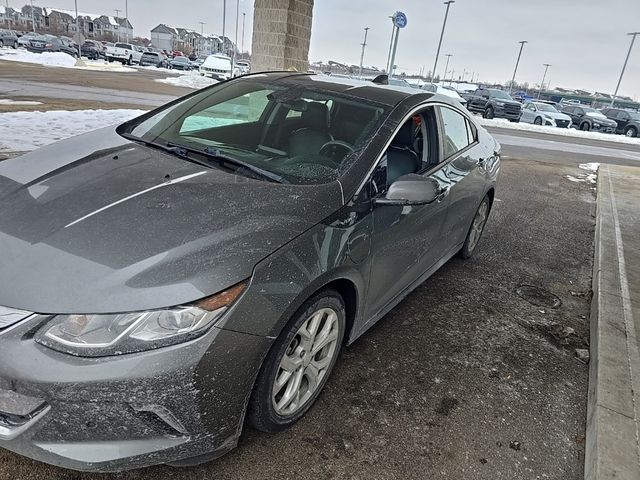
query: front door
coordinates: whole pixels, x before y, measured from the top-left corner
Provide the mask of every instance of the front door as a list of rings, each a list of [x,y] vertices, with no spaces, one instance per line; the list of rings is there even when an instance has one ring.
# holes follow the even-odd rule
[[[382,205],[374,204],[370,275],[366,317],[370,319],[377,318],[394,299],[413,284],[443,256],[441,232],[449,203],[449,182],[437,166],[440,157],[435,110],[431,108],[408,121],[401,129],[373,174],[370,184],[373,197],[383,196],[391,183],[400,176],[411,173],[418,173],[432,179],[439,184],[442,193],[437,200],[429,204],[414,206]]]

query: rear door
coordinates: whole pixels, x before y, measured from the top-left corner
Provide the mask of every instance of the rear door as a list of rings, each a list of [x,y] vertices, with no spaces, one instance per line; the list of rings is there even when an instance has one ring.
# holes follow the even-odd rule
[[[440,136],[442,140],[442,148],[444,164],[441,174],[450,187],[449,195],[450,199],[445,220],[442,229],[442,236],[444,243],[443,250],[448,253],[461,247],[466,237],[473,218],[486,192],[487,184],[487,174],[485,163],[493,154],[480,145],[478,141],[478,130],[462,111],[450,106],[442,106],[438,108]]]
[[[630,115],[626,112],[622,110],[618,110],[616,117],[612,119],[618,124],[616,129],[617,133],[624,133],[628,124],[630,120]]]

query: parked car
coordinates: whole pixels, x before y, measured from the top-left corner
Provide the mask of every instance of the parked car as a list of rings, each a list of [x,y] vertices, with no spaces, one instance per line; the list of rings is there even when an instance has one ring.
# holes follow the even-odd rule
[[[601,112],[592,108],[584,106],[569,105],[562,108],[562,113],[564,113],[571,117],[572,125],[575,128],[585,131],[595,131],[605,133],[614,133],[617,127],[617,122],[610,120]]]
[[[511,97],[508,93],[498,89],[480,88],[474,94],[467,98],[467,108],[473,112],[482,114],[484,118],[490,119],[495,118],[502,118],[510,120],[512,122],[519,122],[522,111],[522,105]]]
[[[155,66],[159,68],[163,67],[167,68],[169,66],[169,62],[167,58],[162,53],[151,51],[147,51],[142,54],[139,64],[142,66]]]
[[[118,61],[124,64],[130,65],[135,64],[139,64],[142,56],[142,53],[138,47],[131,44],[118,42],[112,47],[107,47],[106,55],[108,62]]]
[[[461,105],[466,106],[467,100],[458,94],[454,89],[445,87],[443,85],[432,83],[425,83],[420,89],[435,93],[439,93],[454,99],[458,101]]]
[[[173,51],[172,53],[172,57],[175,58],[175,57],[184,56],[184,53],[181,51]]]
[[[524,103],[520,122],[530,123],[538,125],[544,125],[562,128],[569,128],[571,125],[571,117],[558,111],[555,107],[547,103],[535,101],[528,101]]]
[[[638,137],[640,130],[640,112],[636,111],[632,111],[616,108],[606,108],[601,111],[607,118],[617,123],[616,133],[623,134],[629,137]]]
[[[19,46],[26,48],[28,47],[30,39],[34,38],[41,35],[35,32],[26,32],[18,38],[18,42]]]
[[[200,74],[217,80],[227,80],[233,77],[232,66],[230,57],[220,54],[215,54],[213,55],[209,55],[199,69]]]
[[[51,35],[43,35],[31,38],[27,50],[35,53],[52,52],[61,52],[66,53],[76,58],[78,57],[78,50],[74,43],[70,43],[68,40]]]
[[[288,72],[246,76],[210,87],[123,124],[52,144],[25,156],[0,162],[0,306],[0,388],[3,394],[0,446],[35,459],[78,470],[115,471],[162,463],[185,465],[207,461],[234,448],[245,423],[271,433],[290,427],[310,409],[327,382],[344,344],[351,344],[454,255],[467,259],[475,252],[491,210],[500,164],[500,145],[459,104],[442,95],[427,96],[415,90]]]
[[[206,58],[207,57],[201,57],[199,58],[194,59],[196,60],[191,61],[192,68],[194,69],[199,70],[199,68],[204,62]]]
[[[82,56],[86,57],[93,60],[106,59],[106,48],[100,42],[92,40],[87,40],[82,44],[81,50]]]
[[[190,60],[185,56],[177,56],[169,61],[169,68],[173,69],[182,70],[192,70],[192,66]]]
[[[11,47],[15,49],[19,47],[19,39],[15,31],[6,29],[0,29],[0,48],[5,47]]]

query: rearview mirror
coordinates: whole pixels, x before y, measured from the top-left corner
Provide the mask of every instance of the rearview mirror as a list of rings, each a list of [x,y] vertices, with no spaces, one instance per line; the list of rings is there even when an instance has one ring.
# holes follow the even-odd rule
[[[380,198],[375,199],[375,203],[381,205],[396,205],[400,206],[423,205],[433,203],[441,193],[440,185],[431,178],[426,178],[420,175],[414,174],[408,174],[400,177],[393,182],[389,187],[385,196]]]

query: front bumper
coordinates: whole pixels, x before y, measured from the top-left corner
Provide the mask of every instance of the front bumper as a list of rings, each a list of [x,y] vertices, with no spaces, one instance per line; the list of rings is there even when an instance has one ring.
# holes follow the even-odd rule
[[[507,108],[503,106],[497,106],[496,104],[494,111],[494,118],[500,118],[512,120],[517,120],[519,121],[522,114],[521,110],[517,110],[517,111]]]
[[[33,317],[8,330],[0,330],[0,407],[0,447],[40,461],[76,470],[106,472],[133,469],[156,464],[182,462],[195,456],[207,460],[220,456],[235,446],[241,431],[245,408],[260,364],[271,343],[268,338],[213,328],[203,336],[187,343],[140,353],[105,358],[80,358],[53,351],[34,342],[33,335],[44,318]]]

